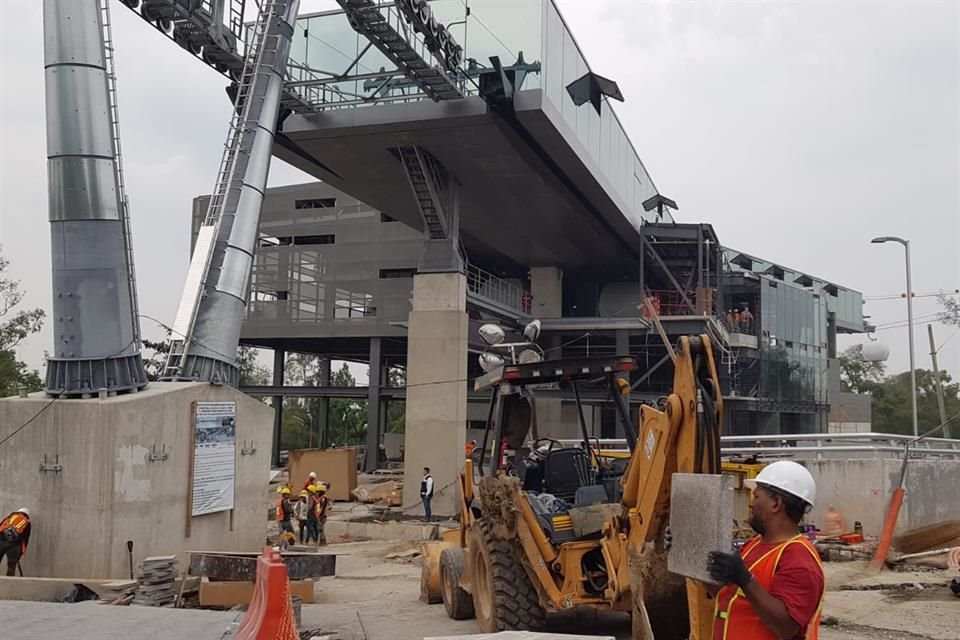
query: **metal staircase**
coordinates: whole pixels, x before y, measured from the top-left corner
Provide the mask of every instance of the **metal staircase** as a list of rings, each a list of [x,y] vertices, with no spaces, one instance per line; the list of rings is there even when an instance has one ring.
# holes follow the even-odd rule
[[[224,271],[229,239],[221,230],[225,215],[232,216],[236,214],[241,192],[254,144],[255,131],[263,116],[263,109],[267,102],[265,95],[267,83],[277,64],[280,36],[275,34],[268,38],[268,32],[275,30],[290,2],[286,1],[266,1],[261,4],[257,21],[254,25],[243,68],[238,84],[233,113],[213,192],[199,237],[209,238],[211,242],[204,248],[198,242],[193,260],[203,260],[202,277],[185,287],[178,318],[187,310],[190,318],[184,330],[174,326],[182,335],[171,335],[171,346],[162,377],[176,379],[193,378],[191,372],[185,370],[192,346],[196,341],[195,332],[203,298],[208,295],[207,289],[216,286],[217,277],[212,273]],[[236,353],[218,353],[221,360],[231,366]],[[200,347],[211,350],[201,343]]]
[[[430,239],[445,239],[449,232],[445,212],[440,201],[446,171],[433,157],[418,147],[400,147],[398,150],[425,225],[424,229]]]
[[[337,0],[338,5],[343,9],[353,29],[365,37],[407,76],[412,80],[434,101],[464,98],[463,92],[444,70],[437,66],[432,65],[412,46],[413,36],[408,30],[403,18],[396,7],[379,4],[373,0]]]
[[[100,0],[100,7],[102,22],[105,64],[108,93],[110,128],[114,158],[114,170],[116,179],[118,203],[123,236],[128,278],[128,286],[133,318],[132,323],[135,347],[139,350],[141,346],[141,332],[139,318],[139,308],[136,284],[136,278],[129,204],[125,189],[119,122],[116,81],[115,58],[110,15],[109,0]]]

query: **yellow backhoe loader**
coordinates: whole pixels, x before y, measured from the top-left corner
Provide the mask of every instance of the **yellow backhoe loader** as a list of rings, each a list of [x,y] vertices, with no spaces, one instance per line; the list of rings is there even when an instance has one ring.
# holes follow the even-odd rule
[[[710,339],[703,335],[679,338],[672,392],[656,406],[641,406],[639,429],[634,430],[624,392],[629,391],[629,372],[637,368],[636,360],[629,356],[507,364],[477,379],[475,388],[491,390],[490,410],[483,444],[477,448],[460,478],[460,527],[425,545],[421,597],[429,602],[442,600],[450,617],[458,619],[476,618],[482,632],[542,629],[547,614],[582,607],[633,613],[633,638],[651,640],[710,639],[713,609],[703,584],[668,574],[662,540],[669,518],[672,473],[720,473],[720,440],[722,401]],[[530,436],[530,397],[539,386],[555,384],[573,389],[580,415],[582,442],[579,447],[564,447],[553,440]],[[604,457],[598,442],[592,443],[583,418],[581,390],[588,387],[606,390],[622,421],[632,455],[628,459]]]

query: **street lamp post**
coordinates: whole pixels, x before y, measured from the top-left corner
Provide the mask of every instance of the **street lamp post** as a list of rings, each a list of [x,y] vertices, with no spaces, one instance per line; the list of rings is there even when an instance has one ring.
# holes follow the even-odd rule
[[[914,333],[913,320],[911,272],[910,250],[909,241],[902,238],[891,236],[874,237],[870,242],[879,244],[889,242],[895,242],[903,245],[905,251],[906,273],[906,290],[908,318],[909,355],[911,382],[912,424],[914,437],[918,436],[917,392],[914,349]]]

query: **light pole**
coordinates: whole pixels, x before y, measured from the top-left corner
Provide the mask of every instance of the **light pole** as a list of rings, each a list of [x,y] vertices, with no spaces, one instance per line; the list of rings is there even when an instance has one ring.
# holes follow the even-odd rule
[[[906,273],[906,292],[908,316],[909,353],[911,384],[912,420],[913,434],[916,438],[918,434],[917,392],[914,350],[914,338],[912,296],[910,250],[909,241],[902,238],[890,236],[872,238],[871,243],[878,243],[895,242],[903,245],[905,251]]]

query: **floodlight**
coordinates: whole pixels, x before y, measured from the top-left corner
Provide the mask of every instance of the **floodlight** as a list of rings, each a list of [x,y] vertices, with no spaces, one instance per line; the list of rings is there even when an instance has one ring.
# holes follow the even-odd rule
[[[499,325],[491,323],[482,325],[479,329],[479,333],[482,340],[488,345],[493,346],[502,343],[505,338],[505,332]]]
[[[479,365],[484,372],[490,372],[504,365],[504,361],[502,357],[497,354],[489,352],[484,352],[479,357]]]
[[[536,342],[540,335],[541,329],[541,323],[539,319],[535,319],[526,325],[523,331],[523,336],[530,342]]]

